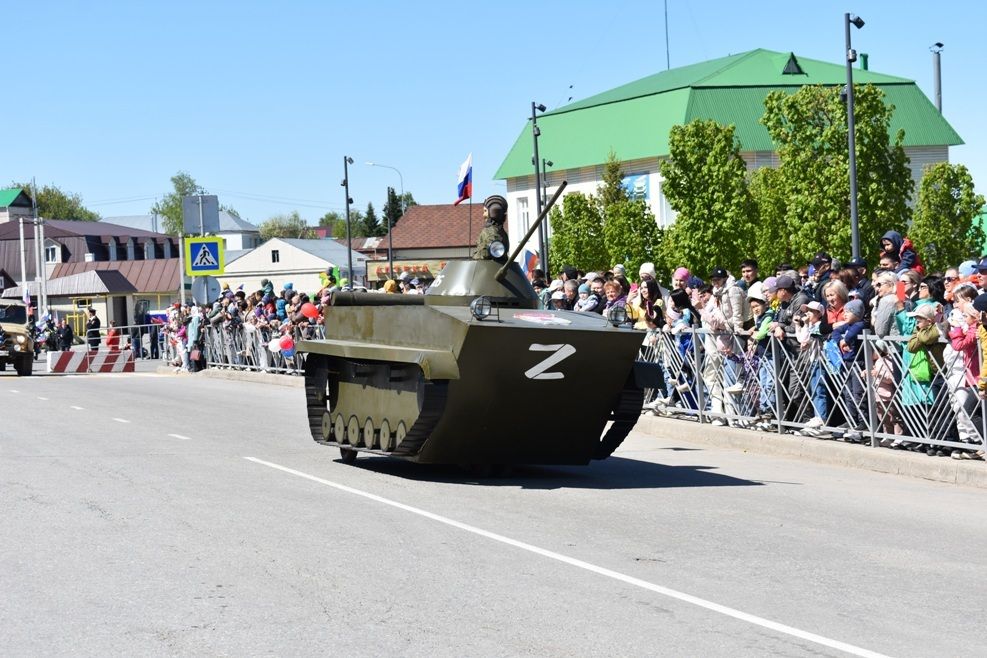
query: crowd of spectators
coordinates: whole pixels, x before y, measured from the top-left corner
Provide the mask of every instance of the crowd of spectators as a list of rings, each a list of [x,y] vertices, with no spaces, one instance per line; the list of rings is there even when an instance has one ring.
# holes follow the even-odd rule
[[[871,271],[868,258],[854,258],[842,262],[820,251],[806,264],[780,263],[765,276],[754,258],[741,261],[736,276],[723,267],[714,267],[701,278],[684,266],[676,268],[662,281],[653,263],[642,264],[633,283],[620,263],[606,272],[582,272],[571,266],[562,267],[551,281],[538,269],[528,274],[542,308],[597,314],[610,318],[619,306],[626,324],[644,332],[642,349],[664,368],[665,386],[645,408],[661,415],[704,410],[713,424],[766,429],[783,427],[806,436],[863,443],[868,431],[883,434],[881,445],[967,459],[984,459],[982,401],[987,395],[987,295],[987,259],[966,261],[943,272],[928,273],[908,240],[892,230],[883,236]],[[174,304],[161,331],[174,368],[193,372],[211,364],[269,367],[294,356],[293,341],[314,337],[322,330],[323,310],[334,291],[349,287],[326,274],[323,288],[311,295],[285,283],[278,292],[266,278],[255,292],[223,286],[219,299],[203,306]],[[378,292],[384,294],[424,294],[426,283],[406,274],[384,282]],[[945,405],[951,426],[934,432],[928,419],[941,416]],[[288,371],[299,366],[289,361],[280,363]]]
[[[943,272],[928,273],[908,240],[892,230],[883,236],[871,271],[867,258],[854,258],[841,262],[820,251],[805,265],[779,264],[764,278],[756,260],[747,258],[739,264],[739,277],[718,266],[698,277],[683,266],[672,271],[666,289],[651,263],[641,265],[636,283],[630,283],[621,264],[604,273],[583,273],[567,265],[549,282],[541,270],[530,275],[543,307],[604,314],[615,305],[623,305],[634,327],[645,331],[644,344],[665,365],[666,389],[658,392],[648,409],[664,415],[693,411],[701,404],[716,424],[765,429],[777,428],[780,421],[804,436],[864,443],[868,429],[868,403],[876,408],[877,432],[886,435],[880,445],[961,459],[983,459],[982,401],[987,394],[987,328],[987,258],[966,261]],[[702,363],[690,362],[694,341],[701,341]],[[964,447],[945,447],[947,441]],[[948,415],[949,427],[940,426]]]

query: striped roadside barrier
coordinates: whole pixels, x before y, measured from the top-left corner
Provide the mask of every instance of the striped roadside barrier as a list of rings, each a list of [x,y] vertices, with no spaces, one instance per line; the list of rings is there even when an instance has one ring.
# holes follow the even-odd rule
[[[49,352],[47,356],[47,373],[96,373],[135,372],[135,366],[132,350],[122,350],[120,351],[103,351],[93,352],[83,351]]]

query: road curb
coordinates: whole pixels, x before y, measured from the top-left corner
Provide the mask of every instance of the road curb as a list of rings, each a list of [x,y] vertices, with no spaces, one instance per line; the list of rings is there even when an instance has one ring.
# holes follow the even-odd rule
[[[819,463],[900,475],[934,481],[987,489],[987,462],[934,457],[904,451],[856,445],[835,441],[725,427],[717,427],[697,422],[642,415],[634,429],[650,436],[672,438],[761,454],[800,458]]]
[[[191,376],[232,381],[240,381],[265,384],[270,384],[298,388],[304,388],[304,378],[298,375],[289,375],[224,368],[210,368],[194,373],[175,372],[174,367],[160,366],[156,369],[158,374],[166,374],[178,376]]]

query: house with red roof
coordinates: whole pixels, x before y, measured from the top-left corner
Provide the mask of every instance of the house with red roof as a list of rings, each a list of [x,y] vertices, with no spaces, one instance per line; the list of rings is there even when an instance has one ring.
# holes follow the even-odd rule
[[[465,203],[460,204],[418,205],[409,207],[387,237],[354,239],[354,248],[369,256],[367,263],[368,282],[381,282],[390,278],[388,264],[388,245],[393,249],[394,278],[405,272],[413,278],[431,280],[445,265],[449,260],[464,260],[472,257],[473,247],[484,224],[482,203]]]

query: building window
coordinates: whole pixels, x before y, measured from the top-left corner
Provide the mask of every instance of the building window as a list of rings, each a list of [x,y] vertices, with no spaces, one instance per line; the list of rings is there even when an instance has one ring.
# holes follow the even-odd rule
[[[56,263],[60,262],[59,255],[58,251],[59,251],[58,247],[54,245],[45,247],[45,263]]]
[[[279,250],[272,250],[271,253],[271,262],[274,263],[279,263],[280,261],[280,257]]]
[[[517,200],[517,215],[519,219],[521,231],[520,230],[522,236],[526,234],[530,227],[530,219],[528,199],[527,197],[519,197]]]

